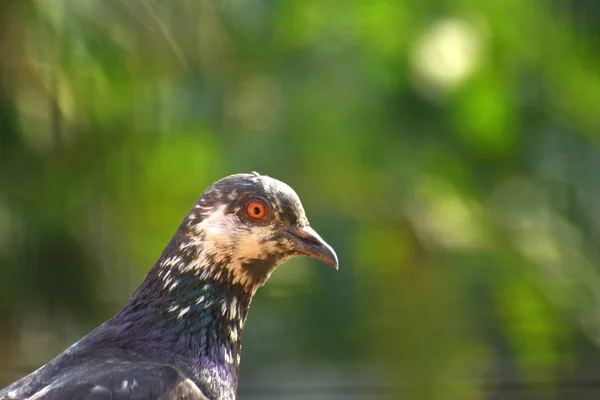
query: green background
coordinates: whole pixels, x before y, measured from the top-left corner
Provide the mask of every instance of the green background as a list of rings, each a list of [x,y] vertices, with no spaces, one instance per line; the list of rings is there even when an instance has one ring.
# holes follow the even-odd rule
[[[0,5],[0,387],[38,367],[118,310],[145,275],[194,201],[211,182],[231,173],[256,171],[285,181],[299,193],[313,227],[338,251],[339,272],[306,258],[294,259],[278,269],[254,300],[244,334],[239,399],[442,399],[589,398],[599,386],[600,296],[600,2],[578,0],[169,0],[8,0]]]

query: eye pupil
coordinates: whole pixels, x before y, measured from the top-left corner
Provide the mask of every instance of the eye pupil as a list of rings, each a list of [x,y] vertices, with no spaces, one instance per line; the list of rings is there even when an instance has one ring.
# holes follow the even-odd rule
[[[246,214],[253,219],[258,220],[264,218],[266,215],[267,209],[265,204],[261,201],[257,200],[254,200],[249,203],[248,204],[246,208]]]

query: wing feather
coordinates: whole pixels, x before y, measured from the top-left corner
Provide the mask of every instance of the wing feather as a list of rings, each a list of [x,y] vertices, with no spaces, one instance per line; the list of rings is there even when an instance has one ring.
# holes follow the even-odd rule
[[[0,400],[18,399],[37,400],[139,400],[147,399],[164,400],[209,400],[192,380],[188,378],[179,370],[171,366],[149,363],[113,362],[107,361],[102,363],[88,364],[65,371],[58,376],[51,382],[45,384],[36,379],[24,379],[19,381],[0,392]]]

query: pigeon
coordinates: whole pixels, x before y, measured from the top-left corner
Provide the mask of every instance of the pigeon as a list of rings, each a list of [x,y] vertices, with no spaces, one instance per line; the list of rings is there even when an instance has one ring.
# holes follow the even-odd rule
[[[113,317],[92,331],[47,364],[0,391],[0,399],[59,400],[81,399],[94,400],[156,399],[173,400],[234,400],[236,396],[243,328],[251,301],[258,288],[266,282],[276,267],[293,256],[310,256],[338,269],[338,259],[334,250],[310,227],[298,195],[286,184],[273,178],[253,172],[228,176],[214,183],[201,195],[178,228],[156,263],[122,309]]]

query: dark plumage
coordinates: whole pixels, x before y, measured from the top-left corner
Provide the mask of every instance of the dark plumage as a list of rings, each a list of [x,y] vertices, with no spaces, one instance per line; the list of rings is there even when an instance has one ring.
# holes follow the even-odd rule
[[[250,302],[257,288],[264,284],[276,266],[295,255],[308,255],[319,259],[337,268],[338,262],[334,251],[309,226],[299,198],[289,186],[272,178],[254,173],[233,175],[216,182],[204,192],[181,224],[155,265],[121,311],[43,367],[0,391],[0,399],[190,399],[235,400],[243,328]]]

